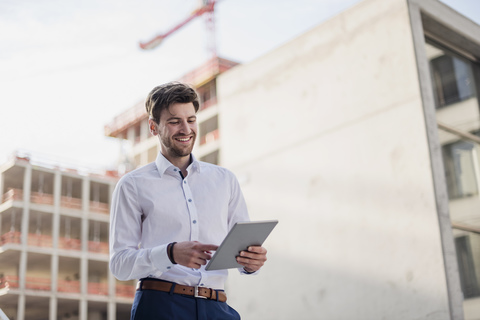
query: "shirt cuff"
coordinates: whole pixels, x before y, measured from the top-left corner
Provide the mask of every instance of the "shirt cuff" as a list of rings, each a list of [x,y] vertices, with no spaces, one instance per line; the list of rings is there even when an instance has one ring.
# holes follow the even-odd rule
[[[164,244],[166,245],[162,245],[152,248],[151,251],[151,260],[155,268],[159,270],[161,273],[165,272],[169,270],[173,267],[173,265],[170,260],[167,252],[168,244]]]
[[[245,275],[256,275],[258,274],[260,270],[254,271],[256,272],[248,272],[243,268],[238,268],[238,269],[240,273],[240,274]]]

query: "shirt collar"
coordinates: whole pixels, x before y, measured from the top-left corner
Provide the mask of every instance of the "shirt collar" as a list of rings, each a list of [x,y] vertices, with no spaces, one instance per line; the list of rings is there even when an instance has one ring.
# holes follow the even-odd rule
[[[176,167],[168,160],[167,160],[161,152],[159,152],[155,161],[156,166],[158,171],[160,175],[161,178],[167,170],[171,170],[173,171]],[[195,170],[200,173],[200,167],[201,169],[200,163],[192,153],[191,155],[191,164],[187,167],[187,171],[190,172],[191,170]]]

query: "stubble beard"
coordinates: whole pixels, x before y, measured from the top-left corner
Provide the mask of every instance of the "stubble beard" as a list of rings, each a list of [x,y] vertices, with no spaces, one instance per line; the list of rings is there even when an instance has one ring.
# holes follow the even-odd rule
[[[192,140],[188,146],[182,147],[178,147],[175,143],[174,138],[176,137],[161,137],[160,139],[162,144],[166,149],[169,154],[171,156],[179,158],[187,156],[191,154],[196,139],[196,135],[193,131],[192,136]]]

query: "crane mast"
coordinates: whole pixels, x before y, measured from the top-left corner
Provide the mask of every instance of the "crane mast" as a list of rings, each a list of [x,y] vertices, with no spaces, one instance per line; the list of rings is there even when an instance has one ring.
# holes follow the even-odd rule
[[[208,49],[212,55],[212,56],[216,56],[215,26],[214,17],[214,9],[216,0],[203,0],[202,4],[199,8],[195,10],[184,20],[170,29],[166,32],[158,35],[154,37],[148,41],[139,43],[140,48],[146,50],[150,50],[155,48],[161,44],[166,38],[174,33],[186,25],[191,21],[200,16],[205,15],[206,19],[206,23],[208,35]]]

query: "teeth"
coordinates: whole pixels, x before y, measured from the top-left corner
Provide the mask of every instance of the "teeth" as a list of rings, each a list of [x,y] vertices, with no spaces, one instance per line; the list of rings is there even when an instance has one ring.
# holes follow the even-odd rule
[[[178,138],[176,139],[183,142],[189,141],[190,139],[191,138],[186,138],[182,139]]]

